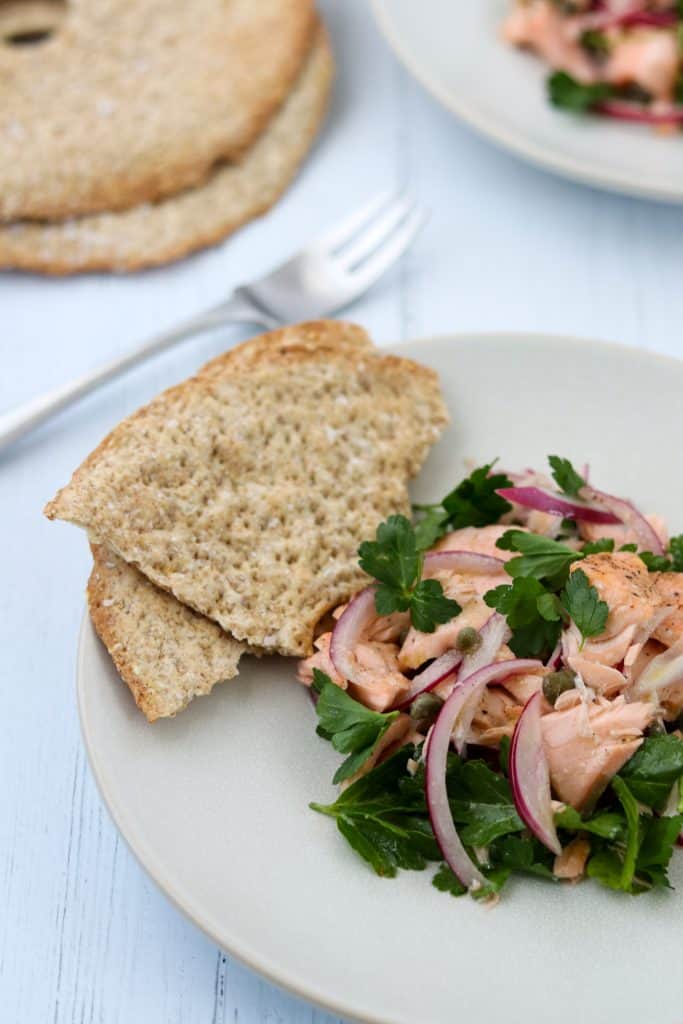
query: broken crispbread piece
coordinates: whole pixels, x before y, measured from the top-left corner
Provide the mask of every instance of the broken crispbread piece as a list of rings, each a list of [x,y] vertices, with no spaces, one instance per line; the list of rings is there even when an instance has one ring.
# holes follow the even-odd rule
[[[367,334],[357,327],[332,320],[289,327],[255,339],[212,361],[192,379],[164,393],[114,429],[46,508],[48,518],[61,518],[85,527],[158,585],[250,645],[298,657],[310,653],[315,625],[325,612],[348,599],[366,580],[357,562],[357,548],[390,513],[409,512],[408,482],[417,472],[448,419],[435,372],[418,364],[368,348]]]
[[[177,601],[172,595],[158,588],[136,569],[119,558],[107,546],[92,544],[94,564],[87,587],[88,607],[95,629],[109,652],[119,673],[132,692],[136,703],[150,722],[162,717],[169,717],[184,709],[195,697],[208,694],[217,683],[229,680],[238,674],[238,661],[247,648],[225,632],[215,623]]]

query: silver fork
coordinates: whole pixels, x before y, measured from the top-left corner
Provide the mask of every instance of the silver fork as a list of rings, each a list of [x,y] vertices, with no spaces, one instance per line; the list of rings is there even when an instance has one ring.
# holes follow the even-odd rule
[[[270,329],[289,323],[326,316],[351,303],[375,283],[400,257],[411,244],[426,220],[426,214],[408,195],[383,192],[330,228],[323,235],[265,276],[237,289],[221,304],[200,314],[72,382],[0,415],[0,450],[91,391],[152,356],[202,331],[232,323],[251,323]]]

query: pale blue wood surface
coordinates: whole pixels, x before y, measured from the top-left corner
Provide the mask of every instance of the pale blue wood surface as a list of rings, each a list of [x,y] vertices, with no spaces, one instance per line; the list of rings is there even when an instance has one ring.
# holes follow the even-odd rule
[[[542,330],[610,339],[681,355],[680,288],[683,209],[609,196],[555,179],[510,158],[469,133],[433,104],[401,71],[378,36],[363,0],[330,0],[326,6],[341,66],[336,99],[327,131],[294,189],[275,211],[231,243],[173,267],[128,278],[94,276],[51,282],[27,276],[0,274],[0,409],[36,394],[122,350],[133,341],[217,301],[229,286],[263,269],[327,222],[379,188],[406,182],[433,211],[431,222],[403,267],[352,311],[381,341],[462,329]],[[47,524],[40,508],[83,457],[118,419],[240,336],[216,332],[160,359],[88,400],[24,443],[0,462],[1,561],[0,626],[2,705],[0,728],[0,1024],[267,1024],[330,1024],[335,1018],[275,989],[223,955],[168,904],[134,861],[100,803],[81,747],[74,696],[74,664],[88,554],[81,534]]]

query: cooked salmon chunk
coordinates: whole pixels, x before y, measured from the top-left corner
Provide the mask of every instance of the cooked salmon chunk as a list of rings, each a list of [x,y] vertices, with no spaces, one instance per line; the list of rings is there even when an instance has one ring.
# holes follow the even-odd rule
[[[640,702],[627,703],[621,695],[611,702],[604,701],[586,705],[579,701],[572,707],[545,715],[542,719],[543,740],[549,767],[552,786],[557,797],[581,811],[591,808],[614,776],[635,752],[642,742],[643,733],[654,717],[655,709],[650,703]]]

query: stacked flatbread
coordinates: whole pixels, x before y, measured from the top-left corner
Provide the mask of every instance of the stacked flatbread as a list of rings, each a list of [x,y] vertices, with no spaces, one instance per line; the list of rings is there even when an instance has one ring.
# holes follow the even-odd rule
[[[448,420],[435,373],[415,363],[376,351],[363,329],[342,322],[324,321],[286,328],[255,338],[207,364],[196,376],[166,392],[120,424],[78,468],[69,484],[47,505],[46,515],[78,524],[90,533],[95,563],[88,587],[89,608],[96,628],[137,703],[150,720],[174,714],[218,682],[235,676],[242,654],[275,653],[300,657],[311,653],[316,625],[328,611],[346,600],[366,582],[357,562],[357,548],[389,514],[410,511],[407,486]]]
[[[60,274],[88,270],[131,270],[172,260],[220,240],[272,206],[287,188],[312,145],[326,113],[334,66],[329,40],[310,0],[194,0],[190,5],[172,0],[85,0],[62,7],[58,0],[24,0],[0,5],[0,206],[0,266]]]

